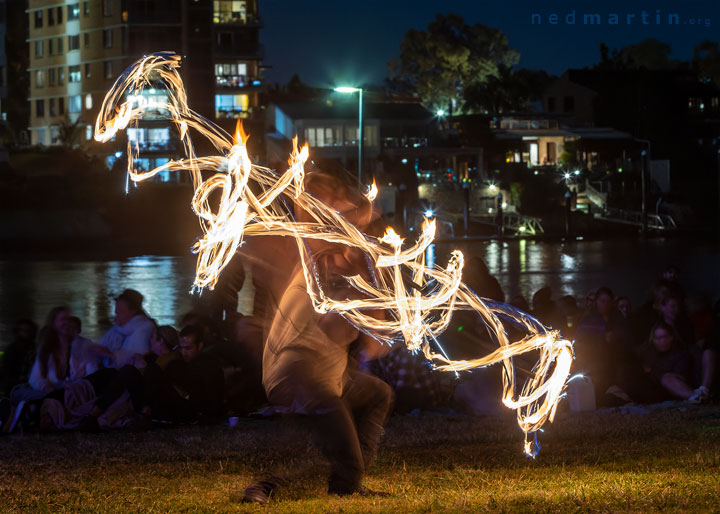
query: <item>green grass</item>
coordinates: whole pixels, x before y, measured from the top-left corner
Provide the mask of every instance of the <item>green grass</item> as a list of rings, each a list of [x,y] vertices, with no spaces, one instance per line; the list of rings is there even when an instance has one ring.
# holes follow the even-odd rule
[[[0,512],[146,512],[277,512],[281,513],[450,512],[679,512],[717,512],[720,507],[720,406],[675,408],[643,415],[561,413],[541,437],[542,451],[535,461],[522,456],[522,438],[512,416],[477,418],[396,417],[390,421],[378,459],[365,480],[368,487],[392,493],[389,498],[330,498],[324,493],[327,468],[318,452],[307,444],[307,434],[283,422],[249,421],[238,427],[188,427],[139,433],[116,432],[99,434],[14,435],[0,438]],[[269,473],[293,473],[302,477],[280,492],[269,506],[245,505],[232,501],[252,479]]]

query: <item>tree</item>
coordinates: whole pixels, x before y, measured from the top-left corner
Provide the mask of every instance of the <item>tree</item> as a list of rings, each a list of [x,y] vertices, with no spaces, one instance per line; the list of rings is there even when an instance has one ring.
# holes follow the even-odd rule
[[[613,49],[611,53],[605,43],[601,43],[600,47],[601,61],[595,67],[595,69],[606,70],[630,70],[635,69],[662,70],[675,69],[681,64],[670,59],[672,49],[670,45],[653,38],[648,38],[634,45],[629,45],[621,49]]]
[[[703,77],[713,81],[716,85],[720,87],[720,50],[718,42],[706,40],[697,45],[694,50],[693,63]]]
[[[541,98],[543,90],[548,86],[552,79],[545,71],[525,69],[514,70],[510,67],[500,66],[497,77],[490,77],[486,82],[473,84],[466,89],[466,105],[472,112],[493,113],[513,112],[532,110],[532,103]]]
[[[61,145],[62,146],[70,149],[79,147],[84,127],[84,122],[79,118],[72,122],[68,117],[62,121],[58,127],[58,138]]]
[[[519,54],[508,47],[507,38],[501,31],[478,24],[471,26],[465,23],[461,16],[455,14],[439,15],[428,26],[427,31],[409,30],[402,41],[400,57],[389,62],[390,79],[397,86],[413,93],[420,98],[425,106],[432,110],[442,109],[452,113],[470,112],[471,108],[467,105],[466,90],[487,82],[493,77],[500,77],[501,67],[510,68],[518,62]]]

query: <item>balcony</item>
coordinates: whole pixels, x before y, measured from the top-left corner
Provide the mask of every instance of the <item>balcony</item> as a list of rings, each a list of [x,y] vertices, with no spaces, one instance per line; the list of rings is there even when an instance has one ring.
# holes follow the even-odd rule
[[[256,88],[261,86],[262,82],[260,77],[252,77],[244,75],[216,75],[216,85],[220,88]]]

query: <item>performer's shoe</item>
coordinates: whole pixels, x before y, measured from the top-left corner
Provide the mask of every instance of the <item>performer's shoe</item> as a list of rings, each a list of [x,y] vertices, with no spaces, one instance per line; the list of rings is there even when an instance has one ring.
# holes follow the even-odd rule
[[[286,481],[279,477],[271,477],[266,479],[252,483],[245,489],[241,501],[244,503],[257,503],[263,505],[267,504],[275,492],[280,486],[285,485]]]

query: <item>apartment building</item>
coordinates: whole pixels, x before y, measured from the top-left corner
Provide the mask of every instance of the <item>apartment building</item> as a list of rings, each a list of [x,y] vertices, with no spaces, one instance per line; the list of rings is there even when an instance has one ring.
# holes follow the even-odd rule
[[[258,113],[262,79],[259,73],[263,47],[259,44],[260,20],[255,0],[29,0],[27,12],[29,25],[30,123],[31,143],[38,145],[72,144],[71,136],[90,142],[95,119],[105,94],[125,68],[143,55],[159,51],[175,51],[183,57],[181,75],[185,82],[191,108],[231,130],[237,118],[254,119]],[[179,148],[173,127],[159,117],[143,121],[138,129],[128,131],[127,137],[140,145],[143,154],[140,165],[149,168],[157,166],[175,156]],[[110,166],[117,152],[125,147],[125,140],[101,147],[88,142],[90,150],[104,155]],[[149,89],[145,94],[162,96],[164,91]],[[173,180],[167,174],[161,180]]]

